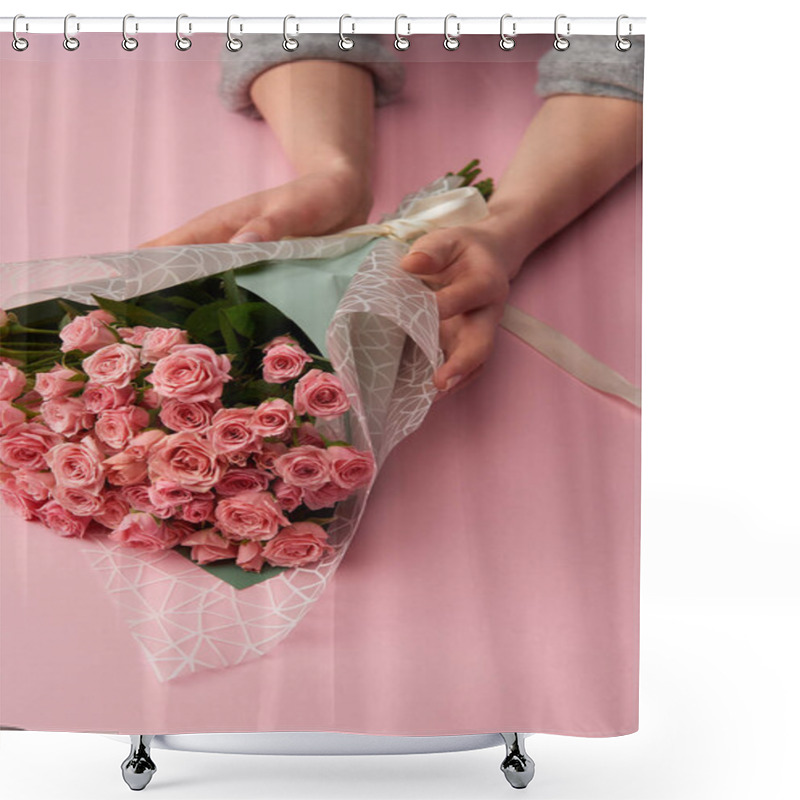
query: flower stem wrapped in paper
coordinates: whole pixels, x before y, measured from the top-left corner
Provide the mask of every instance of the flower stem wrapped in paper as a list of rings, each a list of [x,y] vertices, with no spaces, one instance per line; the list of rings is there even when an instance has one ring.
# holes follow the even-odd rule
[[[474,163],[404,199],[394,216],[331,236],[260,243],[185,246],[3,265],[0,328],[0,474],[4,500],[27,520],[80,540],[89,560],[126,613],[130,628],[162,681],[198,670],[240,663],[266,653],[295,627],[330,581],[357,528],[376,475],[391,449],[421,425],[436,392],[431,376],[443,359],[439,346],[437,308],[433,290],[398,266],[411,240],[437,227],[467,224],[485,216],[487,183],[467,187],[477,173]]]

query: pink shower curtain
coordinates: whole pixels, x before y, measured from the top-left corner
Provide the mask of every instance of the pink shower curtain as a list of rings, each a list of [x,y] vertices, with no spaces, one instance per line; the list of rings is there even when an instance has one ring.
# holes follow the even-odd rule
[[[588,386],[503,326],[480,377],[432,406],[418,429],[399,444],[382,465],[354,539],[324,591],[289,636],[263,655],[219,668],[189,670],[168,681],[156,673],[131,628],[137,610],[87,555],[85,541],[64,537],[1,506],[0,724],[44,731],[191,733],[238,731],[327,731],[403,735],[435,735],[522,731],[593,737],[625,735],[638,730],[640,410],[628,401]],[[136,52],[124,52],[115,34],[83,36],[78,52],[65,52],[58,37],[37,37],[26,53],[0,50],[1,165],[0,263],[127,251],[220,203],[291,180],[293,170],[267,123],[223,108],[218,92],[221,38],[197,36],[188,52],[177,52],[171,34],[148,35]],[[377,110],[373,221],[395,209],[402,198],[479,156],[484,174],[499,179],[543,99],[534,92],[539,59],[552,50],[552,37],[528,37],[509,52],[499,50],[496,36],[469,37],[456,52],[446,52],[439,37],[417,37],[400,58],[406,71],[401,94]],[[641,172],[636,168],[593,206],[529,257],[512,283],[507,303],[552,327],[633,385],[640,386]],[[0,271],[4,297],[18,291]]]

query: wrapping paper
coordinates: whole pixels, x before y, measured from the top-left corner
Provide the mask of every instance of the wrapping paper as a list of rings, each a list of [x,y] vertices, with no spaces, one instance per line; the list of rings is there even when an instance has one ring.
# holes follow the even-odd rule
[[[264,655],[290,633],[324,591],[336,571],[357,528],[377,473],[391,450],[422,423],[436,392],[431,376],[443,358],[438,343],[438,315],[434,292],[397,265],[408,246],[403,242],[379,238],[359,265],[342,296],[342,269],[335,275],[292,269],[294,259],[336,259],[364,247],[374,236],[348,234],[260,243],[182,246],[4,265],[0,306],[10,309],[54,297],[94,305],[93,295],[124,300],[258,261],[277,262],[260,270],[259,291],[293,320],[312,307],[318,315],[333,306],[333,315],[326,329],[325,348],[351,402],[349,414],[316,425],[330,439],[343,439],[374,456],[376,468],[372,483],[338,505],[327,534],[336,551],[313,566],[288,570],[246,589],[235,589],[175,552],[142,553],[98,537],[89,537],[82,542],[87,558],[122,611],[129,627],[160,681],[167,681],[199,670],[232,666]],[[402,217],[416,201],[448,192],[461,183],[460,177],[444,178],[405,198],[391,219]],[[10,294],[11,288],[27,284],[33,288],[26,292]],[[66,278],[70,283],[46,287]]]

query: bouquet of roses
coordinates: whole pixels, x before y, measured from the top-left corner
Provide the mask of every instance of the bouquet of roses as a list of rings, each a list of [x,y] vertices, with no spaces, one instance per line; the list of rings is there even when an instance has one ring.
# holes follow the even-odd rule
[[[117,604],[159,679],[169,680],[203,669],[238,664],[265,654],[291,632],[327,588],[359,526],[376,478],[392,449],[422,425],[437,391],[431,378],[442,361],[435,291],[398,265],[413,239],[435,228],[468,224],[484,218],[490,182],[469,186],[480,170],[473,163],[404,197],[395,211],[376,222],[326,236],[264,242],[187,245],[2,264],[0,277],[0,357],[0,492],[29,522],[8,524],[9,535],[24,536],[24,526],[43,523],[81,542],[88,564]]]
[[[372,454],[326,438],[315,423],[341,417],[351,406],[342,385],[323,356],[308,353],[296,336],[284,331],[262,344],[253,337],[280,324],[280,315],[268,303],[247,299],[226,275],[220,280],[188,282],[174,292],[121,303],[95,297],[100,308],[83,312],[61,301],[61,330],[25,326],[13,313],[0,316],[0,493],[7,504],[27,520],[40,522],[66,537],[104,536],[122,546],[154,551],[175,548],[199,564],[234,560],[239,568],[253,572],[310,565],[332,552],[324,526],[336,505],[370,482],[375,471]],[[227,298],[210,302],[215,286],[229,293]],[[175,317],[185,317],[185,328],[175,323]]]

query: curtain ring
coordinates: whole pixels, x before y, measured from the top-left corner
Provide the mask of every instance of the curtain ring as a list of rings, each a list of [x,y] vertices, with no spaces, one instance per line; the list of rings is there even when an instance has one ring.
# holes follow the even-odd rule
[[[17,21],[26,17],[20,13],[14,16],[12,24],[12,46],[15,51],[21,52],[27,49],[29,45],[28,40],[19,36],[17,32]]]
[[[175,45],[178,50],[185,51],[189,49],[192,44],[191,40],[183,35],[180,30],[180,25],[181,19],[188,18],[188,14],[179,14],[176,18],[176,40]],[[189,23],[189,32],[191,32],[191,23]]]
[[[563,51],[567,49],[570,44],[569,40],[560,34],[558,28],[559,19],[565,19],[568,17],[564,14],[560,14],[555,17],[554,26],[554,48],[559,51]],[[566,26],[567,36],[570,34],[570,24],[568,21]]]
[[[409,19],[406,15],[401,14],[395,17],[395,39],[394,46],[397,50],[402,51],[407,50],[410,46],[410,41],[408,38],[404,37],[399,34],[399,23],[400,19]],[[410,36],[410,23],[407,23],[407,36]]]
[[[75,37],[68,34],[68,20],[77,16],[74,14],[67,14],[64,19],[64,37],[63,46],[66,50],[71,51],[77,50],[80,44],[79,40]],[[79,24],[76,23],[76,30],[79,30]]]
[[[353,19],[349,14],[343,14],[339,20],[339,40],[338,45],[341,50],[348,51],[352,49],[354,45],[354,40],[344,35],[343,30],[343,24],[345,19]],[[353,33],[355,27],[353,22],[352,27]]]
[[[296,50],[299,46],[299,42],[297,38],[289,35],[287,26],[289,21],[297,18],[291,15],[287,15],[284,19],[283,28],[283,34],[284,40],[282,45],[285,50],[290,52]],[[299,33],[299,25],[297,29]]]
[[[460,34],[460,23],[457,19],[457,15],[453,14],[447,14],[444,20],[444,38],[443,45],[447,50],[452,51],[456,50],[460,44],[458,37]],[[448,24],[450,19],[456,19],[456,31],[455,35],[451,35],[448,30]]]
[[[630,40],[621,36],[620,29],[620,24],[623,19],[629,19],[628,15],[621,15],[617,17],[616,26],[616,39],[615,46],[618,51],[625,52],[631,48],[632,44]],[[631,23],[628,23],[628,35],[631,35],[632,31],[632,27]]]
[[[123,16],[122,25],[122,40],[121,45],[123,49],[129,52],[135,51],[139,44],[137,39],[128,35],[127,32],[127,20],[135,17],[131,14],[127,14]],[[135,28],[138,30],[138,23]]]
[[[511,14],[503,14],[500,20],[500,38],[499,45],[502,50],[507,51],[513,49],[515,45],[515,41],[512,37],[516,35],[516,23],[512,21],[511,35],[506,34],[504,30],[504,24],[506,19],[513,19]]]
[[[231,52],[237,52],[242,49],[243,45],[242,40],[232,36],[231,29],[231,21],[240,18],[236,15],[229,15],[227,22],[227,35],[226,48]],[[242,30],[242,26],[240,24],[240,31]]]

